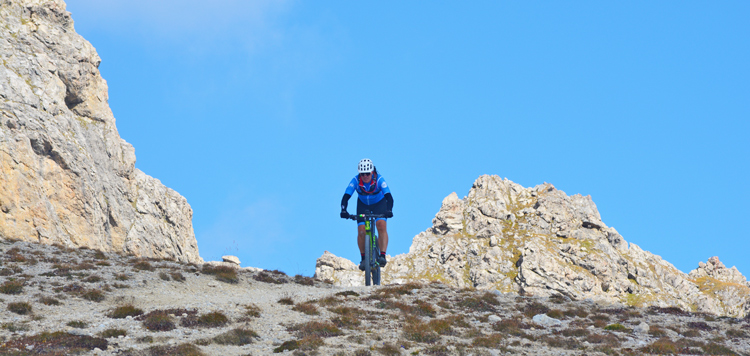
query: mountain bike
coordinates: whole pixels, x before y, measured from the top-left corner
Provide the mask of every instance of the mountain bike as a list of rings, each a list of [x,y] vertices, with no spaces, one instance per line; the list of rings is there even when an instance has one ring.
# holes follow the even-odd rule
[[[354,215],[350,215],[348,219],[355,220],[359,217],[364,218],[365,222],[365,286],[371,286],[371,280],[373,285],[380,285],[381,279],[381,267],[378,262],[377,259],[380,254],[378,243],[378,238],[375,231],[375,223],[377,218],[385,218],[385,215],[379,214],[372,214],[368,211],[363,214]]]

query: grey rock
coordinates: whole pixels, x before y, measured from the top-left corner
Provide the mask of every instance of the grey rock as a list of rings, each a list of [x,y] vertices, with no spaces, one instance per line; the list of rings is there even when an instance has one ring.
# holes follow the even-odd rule
[[[391,257],[383,272],[383,284],[438,281],[459,288],[472,288],[545,297],[561,295],[574,300],[586,300],[603,305],[624,304],[641,307],[677,307],[687,310],[738,317],[750,314],[750,286],[736,268],[727,269],[714,256],[688,276],[660,257],[626,241],[613,227],[608,227],[602,220],[596,206],[590,196],[574,195],[570,197],[547,182],[532,188],[525,188],[509,180],[495,176],[483,175],[476,180],[467,196],[460,200],[454,192],[445,198],[430,228],[414,237],[408,253]],[[316,277],[331,280],[337,285],[362,285],[363,279],[352,262],[326,253],[317,260]]]
[[[187,262],[201,262],[192,225],[192,210],[185,198],[136,168],[134,148],[119,136],[113,114],[108,105],[108,88],[98,69],[101,60],[90,43],[75,32],[72,19],[62,0],[19,0],[2,2],[0,9],[0,100],[0,179],[4,188],[0,191],[0,239],[22,240],[74,247],[87,247],[107,252],[117,252],[146,257],[165,258]]]
[[[633,330],[633,332],[639,334],[644,334],[648,333],[650,329],[649,325],[645,322],[640,322]]]
[[[554,318],[552,318],[544,314],[536,314],[532,319],[533,322],[541,326],[548,327],[558,326],[562,324],[563,323],[559,320]]]

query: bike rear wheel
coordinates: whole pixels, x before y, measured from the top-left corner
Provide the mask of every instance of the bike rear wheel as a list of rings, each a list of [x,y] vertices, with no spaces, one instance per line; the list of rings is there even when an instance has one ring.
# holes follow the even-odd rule
[[[373,261],[372,266],[373,264],[372,271],[372,280],[374,285],[381,285],[381,269],[377,259],[380,253],[378,246],[377,235],[374,239],[373,244],[371,259]]]

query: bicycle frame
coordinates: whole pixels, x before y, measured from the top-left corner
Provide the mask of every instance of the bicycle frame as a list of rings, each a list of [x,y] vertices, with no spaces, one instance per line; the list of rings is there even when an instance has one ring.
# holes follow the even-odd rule
[[[379,256],[378,237],[375,231],[375,221],[385,216],[377,214],[372,214],[368,211],[363,214],[355,215],[350,215],[350,219],[355,220],[359,217],[363,218],[365,221],[365,285],[368,286],[372,284],[375,285],[380,285],[381,279],[380,266],[376,259]]]

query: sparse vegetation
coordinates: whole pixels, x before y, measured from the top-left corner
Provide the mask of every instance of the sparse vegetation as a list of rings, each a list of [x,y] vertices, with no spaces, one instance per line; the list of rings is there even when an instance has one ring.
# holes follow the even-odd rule
[[[78,320],[74,320],[67,323],[66,325],[71,327],[83,329],[88,327],[88,325],[86,322]]]
[[[254,275],[253,279],[260,282],[275,284],[282,284],[287,283],[286,279],[282,277],[277,273],[273,273],[268,271],[262,271]]]
[[[137,308],[131,304],[127,304],[118,307],[111,311],[107,316],[111,318],[120,319],[125,318],[129,316],[134,317],[139,316],[143,314],[143,310]]]
[[[0,293],[14,295],[22,293],[24,284],[23,281],[17,280],[9,280],[0,285]]]
[[[309,302],[303,302],[305,303],[300,303],[296,305],[291,309],[295,311],[301,312],[307,315],[318,315],[320,314],[317,307],[313,303]]]
[[[61,304],[60,301],[52,297],[44,296],[40,298],[39,297],[39,302],[45,305],[52,306],[56,306]]]
[[[175,324],[173,319],[166,311],[160,310],[156,310],[144,315],[142,321],[144,327],[151,331],[167,331],[175,329]]]
[[[8,310],[14,313],[21,315],[26,315],[31,313],[32,311],[32,307],[29,303],[25,302],[16,302],[12,303],[9,303],[7,307]]]
[[[234,284],[239,283],[239,278],[237,273],[237,269],[233,267],[221,265],[216,266],[205,264],[201,271],[204,274],[213,275],[216,280],[227,283]]]
[[[125,330],[113,328],[112,328],[104,330],[99,335],[103,338],[115,338],[121,336],[125,336],[128,334]]]
[[[12,340],[4,344],[3,348],[10,350],[14,349],[25,350],[49,350],[46,352],[39,352],[34,354],[49,355],[58,355],[77,354],[97,348],[104,350],[109,346],[105,339],[82,335],[75,335],[59,331],[57,332],[45,332],[32,336],[27,336]],[[23,353],[18,355],[27,355]]]
[[[219,344],[226,345],[233,345],[240,346],[252,343],[255,339],[260,337],[255,331],[248,329],[240,328],[236,328],[224,333],[217,336],[213,338],[213,341]]]
[[[229,318],[222,313],[217,311],[204,314],[197,316],[195,314],[182,318],[181,323],[180,321],[181,326],[190,327],[211,328],[216,327],[220,327],[225,325],[229,322]]]

